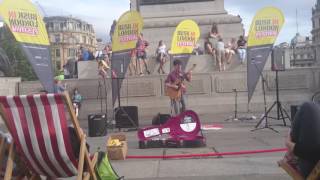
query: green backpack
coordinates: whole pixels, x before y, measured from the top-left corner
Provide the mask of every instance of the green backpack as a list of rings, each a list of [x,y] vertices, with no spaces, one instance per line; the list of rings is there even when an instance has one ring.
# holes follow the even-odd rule
[[[98,160],[96,165],[95,168],[96,175],[98,180],[124,180],[124,177],[119,177],[115,171],[114,170],[112,166],[109,161],[109,159],[106,153],[100,151],[98,154]]]

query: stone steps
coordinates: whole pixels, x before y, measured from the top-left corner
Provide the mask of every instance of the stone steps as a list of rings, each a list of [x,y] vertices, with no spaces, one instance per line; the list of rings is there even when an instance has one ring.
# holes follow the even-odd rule
[[[188,110],[189,109],[193,110],[200,114],[211,114],[228,113],[233,114],[235,106],[235,100],[233,94],[216,97],[201,95],[191,95],[186,98]],[[170,113],[170,100],[166,97],[148,97],[150,98],[145,97],[143,98],[121,98],[121,106],[138,106],[138,110],[140,119],[150,119],[158,113]],[[301,93],[299,94],[291,94],[281,95],[280,100],[285,109],[290,113],[290,105],[295,104],[300,104],[301,102],[309,100],[309,93]],[[80,114],[81,119],[87,118],[88,114],[101,113],[100,100],[94,99],[89,100],[84,100]],[[263,111],[264,107],[263,97],[260,95],[255,95],[249,105],[249,112],[259,112]],[[237,106],[239,112],[248,112],[247,96],[244,94],[238,97],[238,108]],[[275,95],[270,94],[266,96],[267,102],[269,108],[276,99]],[[108,108],[109,118],[112,117],[112,104],[108,103]],[[105,112],[105,105],[103,101],[103,107],[102,111]],[[116,107],[118,106],[116,101]],[[273,109],[275,112],[276,108]]]

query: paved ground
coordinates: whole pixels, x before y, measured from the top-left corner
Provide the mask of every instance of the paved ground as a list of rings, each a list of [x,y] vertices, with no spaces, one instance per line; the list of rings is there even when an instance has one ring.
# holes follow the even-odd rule
[[[275,179],[279,180],[286,179],[291,179],[278,167],[276,162],[283,157],[284,152],[272,153],[217,157],[189,159],[175,159],[171,160],[155,159],[147,160],[133,159],[121,161],[113,161],[112,163],[115,169],[119,174],[124,176],[128,179],[139,180],[145,179],[156,180],[195,180],[193,179],[206,180],[219,179],[224,180],[247,179],[251,180],[258,179]],[[229,116],[224,113],[219,115],[200,115],[203,124],[213,123],[223,125],[223,129],[206,131],[204,133],[207,139],[207,146],[202,148],[168,148],[146,149],[139,149],[136,134],[136,132],[121,132],[126,134],[129,148],[128,155],[171,155],[197,153],[220,152],[230,152],[252,150],[270,149],[277,148],[283,148],[284,140],[289,128],[282,125],[282,121],[273,120],[269,121],[273,128],[280,132],[277,133],[269,129],[264,129],[253,132],[251,131],[260,119],[244,121],[223,121]],[[99,148],[104,150],[105,146],[106,137],[88,138],[93,151]],[[151,124],[151,120],[139,121],[144,125]],[[81,123],[84,128],[87,125],[84,119]],[[242,114],[248,117],[254,114]],[[109,129],[109,134],[114,133],[118,131],[113,132]],[[257,112],[256,117],[261,116]]]

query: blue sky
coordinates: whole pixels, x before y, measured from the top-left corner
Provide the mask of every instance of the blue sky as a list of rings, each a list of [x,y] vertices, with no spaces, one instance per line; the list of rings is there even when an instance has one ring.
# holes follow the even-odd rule
[[[71,15],[75,17],[80,18],[94,25],[97,37],[106,39],[111,24],[113,20],[118,18],[125,11],[129,10],[130,0],[32,0],[38,7],[44,11],[46,15],[50,16],[55,15]],[[296,9],[298,9],[298,16],[299,30],[300,34],[307,36],[310,35],[311,27],[311,9],[315,4],[317,0],[258,0],[225,0],[225,8],[230,14],[239,15],[242,17],[246,33],[249,31],[251,21],[256,11],[266,6],[274,6],[280,8],[284,13],[286,20],[286,22],[282,31],[278,38],[277,43],[286,41],[289,42],[296,33]]]

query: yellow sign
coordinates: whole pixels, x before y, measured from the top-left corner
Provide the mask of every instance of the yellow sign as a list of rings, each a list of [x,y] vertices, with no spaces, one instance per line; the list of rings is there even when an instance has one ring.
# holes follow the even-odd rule
[[[192,20],[185,20],[181,22],[180,22],[175,31],[172,39],[171,50],[171,54],[191,54],[200,36],[200,30],[197,24],[197,23]]]
[[[112,39],[112,48],[113,52],[115,52],[127,50],[135,48],[137,40],[138,40],[138,36],[141,32],[143,27],[143,20],[139,12],[135,11],[127,11],[120,17],[117,23]]]
[[[0,14],[3,18],[5,23],[7,24],[14,36],[18,42],[35,44],[46,45],[50,45],[46,28],[41,16],[38,13],[36,7],[28,0],[4,0],[0,5]]]
[[[274,7],[266,7],[257,12],[255,16],[251,25],[250,31],[248,39],[248,46],[257,46],[270,44],[274,44],[279,33],[280,32],[285,21],[283,14],[280,10]]]

